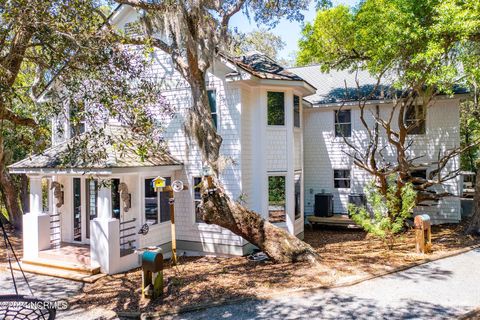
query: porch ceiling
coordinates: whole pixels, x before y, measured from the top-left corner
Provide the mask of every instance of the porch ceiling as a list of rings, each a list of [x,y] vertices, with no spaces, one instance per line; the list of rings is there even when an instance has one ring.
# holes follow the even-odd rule
[[[76,141],[71,140],[67,142],[47,149],[43,152],[29,157],[11,165],[8,168],[11,173],[33,173],[37,172],[76,173],[80,172],[84,173],[91,172],[107,174],[117,171],[128,171],[128,169],[148,167],[181,166],[182,164],[177,160],[165,149],[149,154],[145,158],[139,155],[135,146],[136,141],[131,136],[128,129],[124,127],[115,127],[111,126],[106,131],[106,138],[104,144],[100,141],[86,141],[86,147],[79,148],[78,145],[82,145],[82,137]],[[132,139],[131,146],[126,146],[120,141],[126,138],[126,134]],[[85,141],[89,137],[83,137]]]

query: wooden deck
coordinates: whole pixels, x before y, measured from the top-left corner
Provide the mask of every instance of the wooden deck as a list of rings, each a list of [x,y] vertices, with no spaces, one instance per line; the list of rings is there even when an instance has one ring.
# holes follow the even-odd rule
[[[60,247],[40,251],[37,258],[26,259],[22,259],[22,269],[27,272],[63,278],[85,282],[93,282],[105,275],[100,273],[100,267],[96,265],[91,265],[90,252],[90,246],[70,243],[62,243]]]
[[[325,217],[309,216],[308,215],[307,220],[310,224],[314,224],[330,226],[336,226],[350,228],[359,228],[352,219],[351,219],[346,215],[336,214],[330,217]]]
[[[39,258],[53,260],[58,261],[62,261],[70,263],[90,266],[90,246],[88,245],[67,243],[62,243],[59,248],[55,248],[39,251]]]

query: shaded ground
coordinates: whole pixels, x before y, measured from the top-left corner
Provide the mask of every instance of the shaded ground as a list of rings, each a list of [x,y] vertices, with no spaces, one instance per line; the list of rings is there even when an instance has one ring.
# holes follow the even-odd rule
[[[7,234],[10,241],[18,258],[21,259],[23,255],[22,236],[20,232],[15,233],[7,229]],[[16,262],[11,252],[12,251],[7,252],[3,235],[0,229],[0,271],[4,270],[8,262],[8,256],[10,256],[12,263]],[[5,227],[8,228],[8,226]]]
[[[278,296],[272,299],[265,300],[255,299],[238,303],[211,308],[199,311],[161,318],[166,320],[179,319],[185,320],[222,319],[234,320],[249,319],[307,319],[358,319],[362,320],[375,319],[453,319],[474,309],[480,305],[480,289],[477,285],[480,281],[480,273],[474,271],[480,269],[480,248],[452,257],[432,262],[403,271],[363,282],[352,286],[323,290],[313,290],[308,292]],[[475,319],[476,312],[472,312],[467,319]]]
[[[255,298],[279,293],[285,290],[316,287],[320,285],[333,285],[367,277],[427,258],[434,259],[468,246],[480,243],[477,239],[461,235],[461,226],[451,226],[435,227],[433,231],[433,247],[434,253],[426,256],[415,254],[414,237],[413,232],[408,232],[393,251],[388,251],[380,241],[368,238],[362,231],[323,229],[305,230],[305,240],[314,246],[322,256],[319,267],[305,264],[278,264],[249,262],[246,258],[215,258],[211,257],[191,258],[181,258],[179,267],[166,267],[164,297],[152,302],[140,301],[141,272],[137,270],[128,273],[105,277],[93,284],[85,285],[81,294],[71,299],[74,306],[87,309],[95,305],[120,312],[125,311],[176,310],[180,308],[203,303],[217,302],[246,297]]]

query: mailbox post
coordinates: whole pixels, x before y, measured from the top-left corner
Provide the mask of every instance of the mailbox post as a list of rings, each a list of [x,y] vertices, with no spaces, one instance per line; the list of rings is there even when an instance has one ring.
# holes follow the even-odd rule
[[[142,252],[142,298],[151,298],[155,299],[162,295],[163,291],[163,255],[160,248],[152,250],[148,249]]]
[[[431,252],[432,243],[431,240],[431,222],[430,217],[426,214],[421,215],[417,215],[414,220],[414,223],[416,235],[416,249],[417,253],[426,253]]]

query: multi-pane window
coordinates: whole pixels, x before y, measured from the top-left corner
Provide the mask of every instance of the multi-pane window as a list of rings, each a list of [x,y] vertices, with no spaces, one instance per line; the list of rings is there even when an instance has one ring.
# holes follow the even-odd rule
[[[195,220],[198,224],[198,222],[203,222],[202,216],[199,207],[202,201],[201,188],[202,178],[200,177],[194,177],[193,180],[194,203],[195,216]]]
[[[409,127],[408,133],[414,135],[425,134],[426,130],[426,116],[425,107],[422,105],[410,105],[406,107],[405,114],[405,124],[408,129]]]
[[[294,95],[293,105],[294,119],[294,127],[300,127],[300,99],[298,96]]]
[[[335,137],[351,137],[351,126],[352,128],[351,119],[351,110],[336,110],[334,114],[335,128]]]
[[[119,189],[120,181],[119,179],[112,179],[111,182],[111,187],[112,207],[112,217],[118,219],[120,219],[121,206],[120,195]]]
[[[301,216],[301,176],[302,178],[301,173],[296,173],[294,178],[294,182],[295,202],[295,219],[299,219]]]
[[[273,223],[278,222],[285,222],[286,218],[285,213],[286,213],[285,208],[286,201],[285,192],[286,181],[285,176],[268,176],[268,199],[269,221]]]
[[[209,103],[211,114],[212,120],[215,127],[216,128],[218,128],[218,114],[216,98],[216,91],[214,90],[209,90],[207,91]]]
[[[337,188],[350,188],[351,180],[350,182],[351,174],[350,170],[346,170],[340,169],[342,170],[334,170],[334,187]]]
[[[73,178],[73,234],[73,241],[82,241],[82,231],[81,227],[82,221],[81,205],[82,201],[81,196],[81,178]]]
[[[145,222],[150,225],[156,224],[160,221],[161,222],[165,222],[170,220],[169,192],[165,192],[155,191],[153,184],[153,178],[149,178],[144,180],[145,200],[144,204]],[[166,176],[166,186],[171,185],[171,178]]]
[[[267,92],[267,111],[268,125],[285,125],[285,117],[284,96],[284,92]]]

